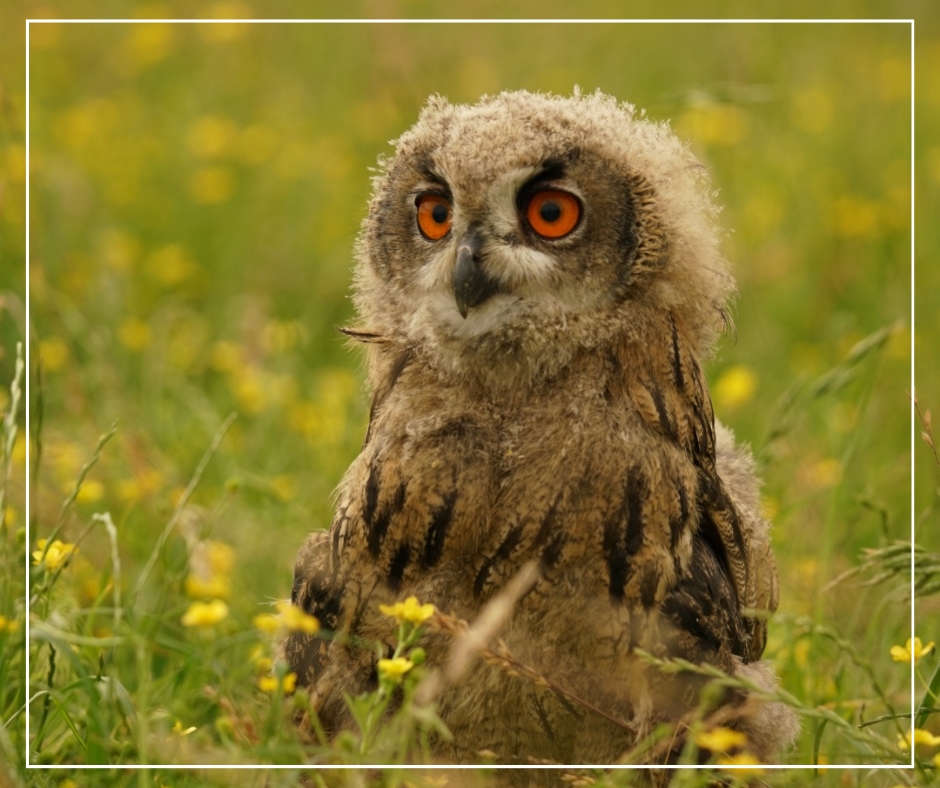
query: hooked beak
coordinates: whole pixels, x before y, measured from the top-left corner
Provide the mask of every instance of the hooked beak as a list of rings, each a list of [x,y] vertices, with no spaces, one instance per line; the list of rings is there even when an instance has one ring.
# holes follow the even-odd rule
[[[481,254],[483,238],[478,229],[471,229],[458,241],[456,262],[453,279],[453,284],[456,303],[462,317],[466,318],[470,309],[480,305],[501,289],[499,283],[487,277],[481,266],[482,261]]]

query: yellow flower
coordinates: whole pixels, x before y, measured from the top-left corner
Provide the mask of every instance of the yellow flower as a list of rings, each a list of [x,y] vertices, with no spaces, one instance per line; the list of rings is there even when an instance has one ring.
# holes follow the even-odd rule
[[[82,483],[77,494],[76,498],[79,502],[88,503],[92,503],[101,499],[104,494],[104,485],[99,480],[90,480],[86,479]]]
[[[138,318],[129,318],[122,323],[118,329],[118,337],[122,344],[130,350],[136,352],[140,351],[147,347],[150,343],[152,338],[152,332],[149,324]]]
[[[939,769],[940,769],[940,753],[938,753],[938,754],[934,756],[933,762],[935,767]]]
[[[834,458],[825,458],[816,462],[812,467],[812,478],[813,482],[817,488],[822,489],[831,487],[838,483],[842,477],[842,467],[840,462]]]
[[[210,353],[210,364],[212,368],[219,372],[232,372],[242,364],[242,359],[243,355],[242,350],[236,343],[224,340],[218,340],[212,347]]]
[[[264,676],[258,679],[258,686],[263,692],[270,693],[277,693],[279,686],[284,693],[289,693],[293,692],[296,686],[297,674],[293,672],[289,672],[279,684],[277,677],[271,676]]]
[[[69,357],[69,348],[63,340],[57,337],[50,337],[39,342],[40,357],[43,363],[46,372],[53,372],[62,368],[66,363]]]
[[[185,593],[191,598],[220,598],[225,599],[230,596],[231,586],[229,578],[219,575],[214,575],[208,579],[204,579],[196,575],[189,575],[184,582]]]
[[[915,728],[913,732],[913,741],[915,745],[922,745],[934,747],[940,745],[940,736],[935,736],[925,729],[921,729]],[[910,731],[907,733],[898,735],[897,745],[899,749],[906,750],[910,750],[912,734]]]
[[[181,736],[185,736],[190,734],[196,730],[196,726],[192,726],[183,730],[182,724],[179,720],[174,725],[172,730],[174,734]]]
[[[225,619],[228,615],[229,609],[226,603],[219,599],[215,599],[207,603],[196,601],[191,604],[181,619],[181,623],[188,627],[207,627],[215,625]]]
[[[435,609],[433,604],[420,604],[415,596],[410,596],[403,602],[398,602],[391,606],[380,604],[379,609],[385,615],[393,617],[400,623],[407,621],[416,624],[422,623],[431,617],[434,613]]]
[[[410,671],[414,666],[413,662],[403,657],[397,657],[390,659],[380,659],[377,666],[379,673],[396,683],[400,683],[404,675]]]
[[[750,367],[743,365],[735,365],[726,370],[716,382],[714,390],[714,396],[716,403],[721,409],[734,410],[751,400],[757,387],[757,376]]]
[[[278,614],[262,613],[255,616],[252,620],[255,627],[263,632],[274,633],[281,629],[285,629],[289,631],[301,631],[312,635],[319,631],[320,623],[317,618],[306,613],[301,609],[286,601],[281,601],[276,604]]]
[[[929,654],[933,651],[935,644],[932,640],[926,646],[922,645],[922,641],[918,636],[907,640],[905,647],[896,646],[892,646],[890,650],[890,655],[894,661],[910,663],[912,660],[915,665],[919,662],[921,658]]]
[[[171,243],[160,248],[149,254],[145,262],[148,273],[159,283],[167,287],[174,287],[193,277],[199,269],[189,250],[181,244]]]
[[[230,573],[234,565],[235,553],[233,548],[229,545],[225,543],[213,540],[206,540],[204,543],[207,553],[206,554],[211,568],[214,572],[225,575]]]
[[[317,618],[304,612],[303,610],[290,603],[280,603],[277,605],[280,616],[280,622],[283,627],[291,631],[301,631],[307,634],[314,634],[320,629],[320,624]]]
[[[747,741],[746,735],[742,732],[723,727],[718,727],[711,730],[698,732],[695,737],[695,744],[699,747],[715,752],[724,752],[745,745]]]
[[[756,757],[749,753],[744,752],[731,756],[723,755],[718,758],[716,762],[718,765],[722,766],[724,770],[734,771],[736,775],[758,775],[762,774],[766,771],[760,767],[761,762]]]
[[[195,201],[202,204],[214,204],[226,202],[232,195],[235,189],[235,178],[231,171],[224,167],[218,166],[206,166],[196,170],[190,180],[190,192]]]
[[[281,619],[279,615],[271,613],[261,613],[254,616],[252,620],[253,625],[258,629],[264,632],[273,633],[279,630],[281,623]]]
[[[41,562],[48,571],[54,571],[64,564],[70,559],[72,555],[78,552],[78,548],[74,544],[64,543],[59,540],[55,540],[47,546],[47,539],[39,539],[37,542],[39,549],[32,552],[34,565],[39,565]]]
[[[283,501],[288,501],[296,497],[297,487],[294,477],[288,474],[282,474],[271,480],[271,489],[278,498]]]
[[[233,140],[237,135],[237,128],[234,122],[225,116],[215,115],[204,115],[190,129],[187,135],[187,146],[192,153],[201,158],[217,158],[225,155]]]

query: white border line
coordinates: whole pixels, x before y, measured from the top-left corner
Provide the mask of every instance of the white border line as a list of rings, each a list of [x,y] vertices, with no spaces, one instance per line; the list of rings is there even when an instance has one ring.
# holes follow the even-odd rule
[[[462,19],[389,19],[385,18],[371,19],[352,18],[322,19],[263,18],[254,19],[228,18],[132,19],[104,19],[82,18],[54,19],[31,19],[26,23],[49,24],[236,24],[352,24],[361,25],[384,24],[605,24],[686,24],[691,25],[714,24],[907,24],[913,25],[915,20],[898,18],[882,19],[776,19],[763,18],[743,19],[633,19],[626,18],[552,19],[531,18],[521,19],[480,19],[476,18]]]
[[[550,766],[544,765],[513,765],[509,766],[475,765],[346,765],[212,764],[194,765],[148,764],[67,765],[30,763],[30,710],[29,555],[30,492],[29,485],[30,451],[30,284],[29,280],[30,234],[30,24],[344,24],[363,25],[386,24],[652,24],[692,25],[786,24],[908,24],[910,28],[910,64],[911,74],[910,107],[911,136],[910,143],[910,226],[911,308],[910,342],[911,374],[911,461],[910,465],[911,505],[910,622],[912,639],[916,630],[914,584],[915,497],[914,482],[916,435],[916,417],[914,401],[915,261],[915,19],[543,19],[185,19],[26,19],[25,35],[25,262],[26,326],[25,349],[25,420],[26,443],[25,467],[26,475],[25,518],[27,533],[25,556],[26,573],[25,670],[25,749],[26,770],[145,769],[198,770],[231,769],[266,769],[307,771],[319,769],[386,768],[413,770],[486,769],[609,769],[613,770],[679,768],[647,765],[617,766],[595,764]],[[824,764],[761,764],[762,768],[777,770],[803,769],[824,770],[842,769],[869,770],[904,769],[905,764]],[[915,722],[915,668],[912,660],[910,670],[911,727]],[[715,770],[715,765],[689,765],[680,768]],[[910,769],[915,768],[915,751],[912,743]]]
[[[31,443],[30,416],[30,384],[32,369],[30,362],[30,335],[31,331],[30,306],[30,139],[30,22],[27,18],[25,29],[25,209],[25,318],[26,322],[24,339],[26,366],[24,371],[25,411],[25,501],[24,512],[26,532],[24,563],[25,567],[25,672],[24,682],[25,722],[25,759],[27,769],[31,768],[30,759],[30,709],[31,705],[30,632],[29,594],[30,590],[30,503],[31,499],[30,476]]]
[[[910,569],[910,623],[912,640],[916,631],[915,562],[914,546],[915,542],[915,457],[917,429],[917,420],[914,401],[916,395],[914,358],[915,318],[915,194],[916,190],[915,147],[916,130],[915,115],[915,24],[912,20],[910,34],[911,64],[910,115],[910,165],[911,169],[910,200],[910,221],[911,317],[910,334],[911,348],[910,352],[911,366],[910,410],[911,428],[910,471],[911,522],[910,527],[911,558]],[[911,715],[909,729],[911,733],[910,749],[911,753],[911,768],[915,767],[915,745],[913,739],[913,732],[916,721],[916,674],[914,662],[912,657],[910,668]]]

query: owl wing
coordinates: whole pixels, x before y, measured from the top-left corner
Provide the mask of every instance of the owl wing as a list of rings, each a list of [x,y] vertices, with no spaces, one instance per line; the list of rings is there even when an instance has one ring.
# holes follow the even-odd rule
[[[662,339],[661,353],[649,353],[642,364],[623,357],[620,368],[632,370],[626,386],[634,407],[650,428],[669,442],[679,446],[695,467],[696,484],[694,499],[698,523],[692,539],[687,569],[664,602],[662,612],[677,628],[685,645],[676,647],[700,658],[710,651],[732,654],[750,663],[762,653],[766,635],[766,621],[753,617],[748,611],[761,608],[772,610],[776,607],[776,570],[767,539],[767,525],[759,515],[759,495],[749,455],[736,448],[730,432],[716,423],[703,372],[694,355],[686,349],[678,319],[671,315],[669,334]]]

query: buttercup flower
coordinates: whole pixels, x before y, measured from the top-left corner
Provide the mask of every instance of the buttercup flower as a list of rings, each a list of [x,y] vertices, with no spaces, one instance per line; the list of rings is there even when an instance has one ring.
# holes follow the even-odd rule
[[[914,745],[940,746],[940,736],[935,736],[925,729],[914,728],[913,733],[913,739]],[[912,732],[910,731],[905,734],[899,734],[897,742],[898,748],[904,750],[909,750],[911,746]]]
[[[63,542],[59,540],[54,540],[47,548],[48,540],[44,539],[40,539],[36,542],[39,549],[32,552],[34,565],[38,565],[42,563],[47,571],[54,571],[64,564],[70,559],[72,555],[78,552],[77,546],[73,544]]]
[[[207,603],[197,601],[192,603],[182,617],[181,622],[185,627],[207,627],[218,623],[227,617],[229,609],[224,601],[217,599]]]
[[[258,679],[258,688],[265,692],[273,694],[277,692],[279,685],[284,693],[289,693],[293,692],[296,686],[297,674],[293,672],[289,672],[279,684],[277,677],[273,676],[264,676]]]
[[[400,683],[404,675],[414,667],[414,663],[403,657],[396,657],[391,659],[380,659],[377,665],[379,673],[388,678],[396,683]]]
[[[280,627],[281,620],[279,615],[271,613],[261,613],[256,615],[252,619],[253,625],[258,629],[264,632],[273,633],[277,631]]]
[[[730,756],[722,755],[717,760],[717,764],[721,766],[724,770],[731,771],[740,776],[749,775],[760,775],[766,771],[761,767],[761,762],[753,755],[747,752],[743,752],[736,755]]]
[[[919,637],[915,637],[907,640],[905,647],[894,646],[889,650],[893,661],[910,663],[912,660],[915,665],[919,662],[921,658],[929,654],[933,651],[935,644],[932,640],[925,647]]]
[[[273,634],[283,628],[290,631],[300,631],[310,634],[315,634],[320,628],[320,623],[317,618],[306,613],[301,609],[288,602],[277,602],[278,613],[260,613],[253,617],[252,622],[257,629]]]
[[[192,573],[184,580],[184,591],[191,598],[229,598],[231,591],[231,584],[227,577],[220,575],[214,575],[206,580]]]
[[[731,749],[745,745],[747,741],[746,735],[742,732],[723,727],[718,727],[711,730],[698,732],[695,737],[695,744],[699,747],[715,752],[726,752]]]
[[[277,607],[279,611],[281,625],[287,629],[293,631],[300,631],[310,634],[314,634],[320,629],[320,624],[317,618],[304,612],[302,609],[290,603],[279,603]]]
[[[400,623],[407,621],[416,624],[421,624],[432,616],[435,612],[435,608],[433,604],[420,604],[416,596],[410,596],[403,602],[399,602],[391,606],[382,604],[379,605],[380,611],[385,615],[393,617]]]

